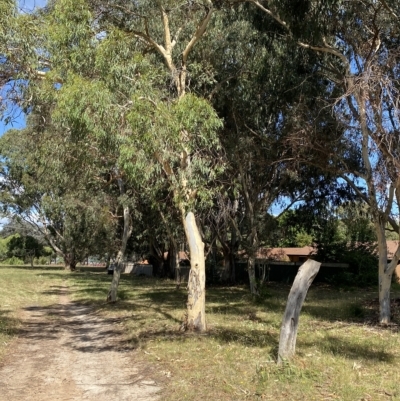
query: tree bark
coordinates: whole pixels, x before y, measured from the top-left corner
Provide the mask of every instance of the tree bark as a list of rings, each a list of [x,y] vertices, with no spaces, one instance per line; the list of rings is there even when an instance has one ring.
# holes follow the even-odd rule
[[[234,284],[236,280],[235,268],[234,247],[234,238],[230,242],[226,241],[219,236],[218,236],[222,251],[224,259],[224,266],[223,271],[221,277],[222,282],[229,282],[230,284]]]
[[[194,214],[190,211],[184,220],[184,225],[186,237],[188,241],[190,252],[190,259],[191,267],[189,275],[188,288],[187,315],[183,327],[186,330],[193,330],[202,332],[206,330],[205,307],[205,267],[204,244],[202,240],[196,223]]]
[[[107,301],[115,303],[117,300],[117,292],[120,280],[121,273],[124,265],[124,261],[127,243],[132,232],[132,225],[130,215],[130,211],[129,206],[125,205],[123,209],[123,231],[120,249],[119,249],[116,260],[116,265],[113,274],[113,278],[111,283],[109,292],[107,296]],[[120,194],[123,195],[125,194],[124,183],[123,185],[122,179],[118,179],[118,183],[120,190]]]
[[[170,277],[174,279],[176,283],[177,286],[179,287],[181,283],[181,275],[180,271],[181,271],[179,263],[179,253],[178,246],[175,240],[176,239],[171,238],[168,252],[169,266],[169,271]]]
[[[296,339],[300,313],[304,301],[308,290],[312,282],[319,270],[321,263],[309,259],[301,266],[297,274],[291,289],[283,318],[280,334],[279,348],[278,353],[278,364],[293,357],[295,353]]]
[[[392,279],[392,272],[386,271],[385,266],[380,265],[379,268],[379,314],[380,324],[386,325],[390,323],[391,317],[390,292]]]
[[[235,265],[233,256],[230,250],[227,252],[223,250],[224,262],[224,267],[223,271],[222,280],[224,282],[228,282],[231,284],[233,284],[235,280]]]
[[[71,252],[63,254],[65,270],[75,271],[76,269],[77,261],[76,263],[75,255],[74,251],[71,251]]]
[[[248,273],[250,285],[250,291],[252,295],[258,295],[258,291],[257,286],[255,274],[255,259],[253,256],[249,256],[248,259],[247,267],[248,269]]]
[[[167,274],[166,273],[164,269],[164,246],[160,247],[155,238],[151,238],[150,240],[150,244],[149,251],[151,258],[151,262],[150,262],[153,266],[153,275],[156,276],[163,277]]]
[[[399,260],[400,246],[396,251],[390,263],[387,262],[388,259],[387,242],[385,234],[385,220],[377,219],[378,220],[375,224],[378,239],[379,267],[379,318],[380,324],[386,325],[390,323],[391,319],[391,313],[390,294],[392,277]]]

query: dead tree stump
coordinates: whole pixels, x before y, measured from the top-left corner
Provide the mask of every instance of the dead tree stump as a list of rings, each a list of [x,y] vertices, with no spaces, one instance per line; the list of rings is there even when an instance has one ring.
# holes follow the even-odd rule
[[[293,357],[295,353],[296,340],[300,313],[301,309],[309,288],[312,282],[319,270],[321,263],[309,259],[301,266],[297,274],[289,294],[285,312],[283,318],[280,334],[278,357],[278,364]]]

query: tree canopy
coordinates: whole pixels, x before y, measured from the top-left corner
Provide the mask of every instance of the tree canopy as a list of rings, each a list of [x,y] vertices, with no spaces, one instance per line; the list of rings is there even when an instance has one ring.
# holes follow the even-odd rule
[[[0,141],[2,202],[4,210],[23,217],[42,232],[49,244],[73,266],[89,254],[112,254],[122,263],[131,243],[147,243],[161,267],[167,246],[176,253],[180,242],[188,243],[191,262],[187,327],[205,330],[205,320],[196,318],[205,310],[194,305],[205,293],[197,285],[205,280],[205,256],[220,253],[224,260],[226,277],[235,282],[234,259],[240,252],[247,254],[251,292],[256,295],[255,260],[260,246],[321,244],[377,241],[379,250],[379,275],[382,324],[390,320],[390,280],[400,256],[400,245],[389,264],[385,230],[399,234],[398,207],[400,199],[399,162],[399,5],[396,0],[338,1],[303,0],[294,2],[269,0],[176,2],[167,0],[126,2],[117,0],[52,0],[44,7],[29,14],[18,13],[14,1],[8,0],[0,7],[0,85],[9,99],[1,102],[3,111],[17,103],[28,117],[26,129],[9,131]],[[301,205],[278,218],[271,213],[271,207],[280,201],[281,211]]]

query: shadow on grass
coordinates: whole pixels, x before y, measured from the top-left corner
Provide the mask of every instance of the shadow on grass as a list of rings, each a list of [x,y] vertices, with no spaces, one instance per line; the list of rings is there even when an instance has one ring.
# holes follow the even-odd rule
[[[19,323],[19,320],[10,316],[11,312],[10,310],[0,310],[0,334],[9,335],[14,335],[18,333],[17,327]]]
[[[318,347],[322,351],[336,356],[340,356],[354,360],[366,360],[380,362],[393,362],[395,358],[392,354],[382,349],[376,349],[366,340],[364,344],[355,343],[350,340],[344,339],[333,335],[329,335],[319,340]],[[299,348],[315,347],[315,343],[311,343],[306,341],[300,341],[299,339],[298,344]]]
[[[105,304],[105,299],[112,278],[103,271],[97,272],[75,272],[68,275],[54,271],[41,271],[37,273],[50,278],[70,278],[81,301],[72,308],[90,308],[95,312],[101,309],[111,312],[112,310],[129,312],[148,311],[147,315],[125,318],[119,322],[135,321],[136,331],[128,340],[123,338],[121,330],[113,319],[105,318],[91,321],[95,329],[91,329],[99,343],[94,346],[89,344],[88,332],[78,316],[72,322],[62,305],[54,305],[41,311],[54,320],[67,319],[69,323],[63,324],[71,337],[68,347],[84,352],[97,352],[116,348],[122,350],[162,339],[166,341],[183,343],[194,336],[212,338],[222,344],[233,343],[247,347],[260,347],[271,348],[276,355],[279,336],[270,334],[267,330],[250,327],[231,328],[233,326],[213,328],[204,335],[182,333],[178,331],[181,321],[174,316],[172,312],[179,309],[184,314],[187,295],[185,288],[176,290],[173,282],[127,275],[122,275],[118,296],[121,300],[115,304]],[[265,296],[254,302],[249,295],[246,287],[211,287],[207,289],[207,313],[227,315],[227,319],[247,320],[250,312],[283,312],[290,286],[275,285],[266,288]],[[360,312],[357,306],[362,300],[370,296],[369,292],[343,293],[329,287],[323,288],[312,288],[301,313],[319,320],[331,322],[343,321],[363,323],[363,317],[354,315]],[[317,346],[324,352],[351,358],[361,358],[376,361],[391,361],[392,357],[389,352],[375,350],[368,345],[353,344],[338,337],[331,336],[326,338]],[[35,331],[37,335],[59,335],[57,325],[50,330],[38,324]],[[278,322],[265,319],[265,315],[261,318],[256,316],[257,322],[276,329]],[[64,287],[60,286],[53,286],[45,293],[55,295]],[[303,348],[308,348],[312,345],[305,342],[298,345]],[[162,328],[160,322],[163,318],[169,327]],[[171,325],[176,326],[171,331]]]

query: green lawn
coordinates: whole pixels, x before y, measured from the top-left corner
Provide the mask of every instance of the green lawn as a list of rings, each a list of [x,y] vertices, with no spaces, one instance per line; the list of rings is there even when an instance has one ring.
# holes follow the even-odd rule
[[[138,358],[153,365],[153,373],[162,380],[165,388],[162,400],[285,400],[400,400],[400,342],[398,305],[394,311],[395,324],[387,328],[376,326],[376,290],[339,290],[326,286],[313,286],[308,295],[301,315],[297,345],[297,356],[292,363],[278,367],[275,362],[281,320],[290,286],[271,285],[265,288],[263,297],[255,302],[251,300],[245,287],[226,288],[216,287],[207,289],[207,315],[209,331],[203,335],[180,333],[179,328],[185,311],[186,293],[184,289],[176,290],[173,282],[124,275],[121,280],[120,301],[114,305],[104,303],[111,277],[101,270],[96,272],[86,271],[71,274],[55,270],[16,270],[0,268],[0,286],[6,286],[11,281],[23,296],[19,302],[10,306],[10,310],[30,302],[49,302],[48,289],[64,280],[69,285],[73,301],[93,304],[99,314],[116,318],[125,328],[129,341],[138,351]],[[17,316],[9,312],[2,316],[9,326],[8,315]],[[397,298],[400,292],[395,288],[392,297]],[[23,281],[18,279],[19,274],[24,277]],[[6,299],[2,290],[1,300]]]
[[[63,271],[58,272],[58,276],[49,281],[48,276],[49,269],[44,268],[40,269],[36,268],[32,269],[28,267],[18,266],[6,267],[8,266],[0,266],[0,360],[5,353],[9,351],[13,340],[17,333],[20,322],[19,318],[24,306],[37,305],[49,305],[58,301],[58,297],[53,289],[54,286],[58,286],[63,280]]]

